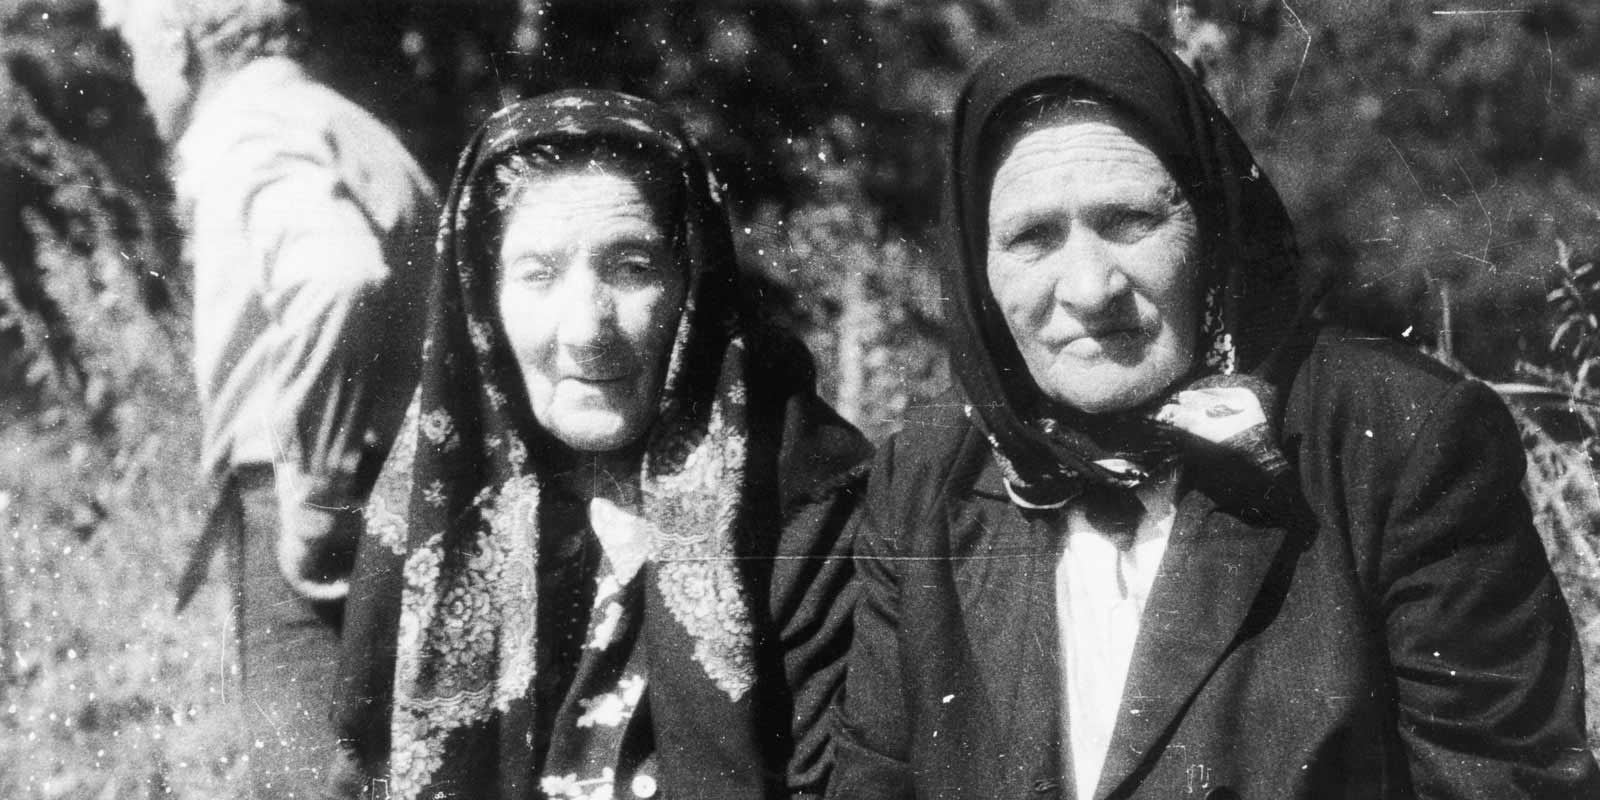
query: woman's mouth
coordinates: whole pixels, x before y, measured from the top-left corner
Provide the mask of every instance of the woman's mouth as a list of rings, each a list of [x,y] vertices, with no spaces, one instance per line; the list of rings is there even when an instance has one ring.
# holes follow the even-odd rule
[[[566,379],[586,384],[600,385],[618,383],[624,381],[628,376],[619,372],[618,374],[586,375],[577,375],[567,376]]]
[[[1146,337],[1143,329],[1135,326],[1107,328],[1089,332],[1067,341],[1062,349],[1068,354],[1082,358],[1093,358],[1101,355],[1142,345]]]

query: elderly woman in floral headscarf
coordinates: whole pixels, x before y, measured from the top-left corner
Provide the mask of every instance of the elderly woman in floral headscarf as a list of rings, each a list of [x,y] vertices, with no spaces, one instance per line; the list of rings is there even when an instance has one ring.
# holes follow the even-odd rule
[[[980,65],[957,103],[951,188],[953,258],[946,275],[959,397],[910,420],[877,461],[856,538],[862,586],[829,796],[843,798],[1187,798],[1600,797],[1595,764],[1584,741],[1582,675],[1572,626],[1519,489],[1524,461],[1510,416],[1492,392],[1397,344],[1311,322],[1316,287],[1303,285],[1290,225],[1274,188],[1192,72],[1147,37],[1110,23],[1084,20],[1033,34]]]
[[[838,685],[848,631],[847,542],[840,532],[870,452],[862,437],[814,395],[812,362],[801,345],[755,326],[738,290],[730,233],[715,181],[674,118],[655,104],[617,93],[573,90],[511,105],[486,122],[461,159],[443,219],[422,383],[412,433],[398,445],[368,513],[371,531],[351,594],[345,697],[337,715],[367,770],[393,798],[755,798],[819,792],[828,767],[823,711]]]

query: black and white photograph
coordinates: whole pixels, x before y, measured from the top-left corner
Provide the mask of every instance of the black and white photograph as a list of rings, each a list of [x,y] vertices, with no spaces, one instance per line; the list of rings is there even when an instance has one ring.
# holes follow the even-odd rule
[[[0,0],[0,800],[1174,800],[1600,799],[1600,5],[1589,0]]]

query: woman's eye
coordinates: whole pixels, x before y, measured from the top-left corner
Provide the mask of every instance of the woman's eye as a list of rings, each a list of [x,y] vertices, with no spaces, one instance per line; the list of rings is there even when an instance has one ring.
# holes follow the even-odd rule
[[[638,272],[652,272],[657,270],[658,266],[654,260],[650,256],[637,255],[625,257],[619,261],[620,266],[628,270]]]
[[[1134,207],[1122,207],[1108,210],[1103,217],[1099,226],[1102,236],[1111,241],[1121,243],[1132,243],[1145,237],[1165,220],[1165,216],[1149,209]]]
[[[636,280],[650,278],[663,271],[663,259],[656,254],[645,251],[630,251],[614,255],[609,261],[610,268],[623,280]]]
[[[1041,223],[1026,226],[1003,239],[1003,248],[1009,253],[1025,258],[1043,255],[1056,247],[1060,239],[1057,227],[1051,224]]]
[[[548,283],[554,280],[557,274],[556,270],[546,261],[532,257],[524,257],[513,260],[507,267],[505,273],[506,279],[520,283],[537,285]]]

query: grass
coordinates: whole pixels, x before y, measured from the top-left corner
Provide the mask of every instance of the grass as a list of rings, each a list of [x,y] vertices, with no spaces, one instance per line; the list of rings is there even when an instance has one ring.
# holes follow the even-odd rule
[[[235,680],[227,597],[217,584],[207,588],[183,616],[173,614],[173,586],[188,545],[199,528],[192,404],[178,396],[122,408],[123,431],[138,431],[113,451],[89,446],[87,433],[67,418],[9,427],[0,434],[0,597],[4,662],[0,669],[0,798],[223,798],[235,796],[246,750],[235,719]]]

